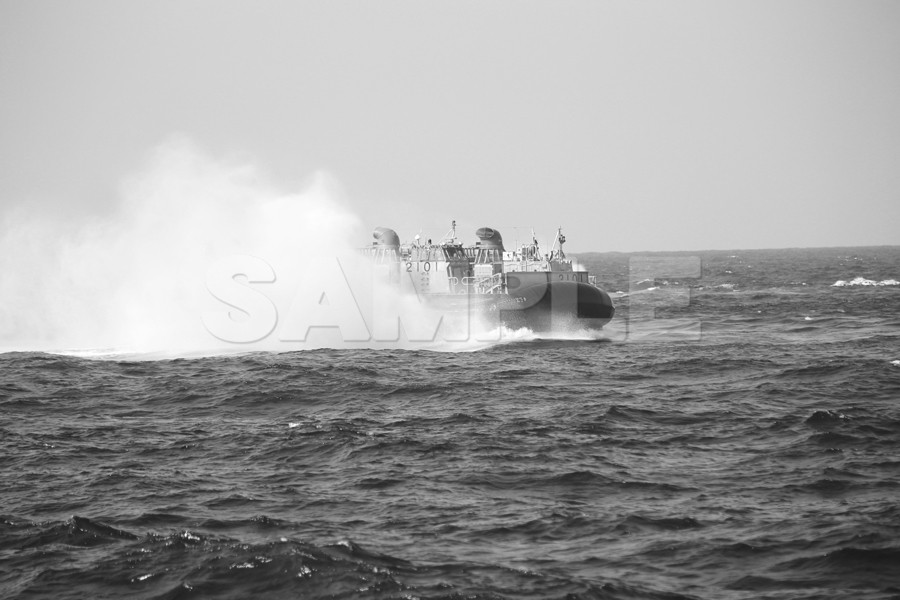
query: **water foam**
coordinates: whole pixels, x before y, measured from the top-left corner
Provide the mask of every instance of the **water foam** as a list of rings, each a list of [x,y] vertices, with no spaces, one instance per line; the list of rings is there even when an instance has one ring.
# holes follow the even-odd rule
[[[863,278],[865,277],[857,277],[849,281],[839,280],[832,284],[832,287],[844,287],[867,286],[876,286],[880,287],[885,286],[896,286],[900,285],[900,281],[893,279],[887,279],[879,281]]]

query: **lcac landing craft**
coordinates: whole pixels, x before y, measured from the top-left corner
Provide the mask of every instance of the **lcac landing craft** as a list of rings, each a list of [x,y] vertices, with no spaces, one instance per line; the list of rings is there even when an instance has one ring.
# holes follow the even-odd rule
[[[381,276],[405,292],[413,292],[430,305],[449,314],[465,311],[494,320],[511,329],[527,328],[536,333],[561,333],[600,329],[612,319],[615,311],[610,295],[596,285],[596,278],[583,270],[575,270],[563,250],[565,238],[558,229],[551,251],[545,254],[532,235],[532,242],[512,251],[505,250],[500,232],[487,226],[476,230],[477,242],[469,247],[457,241],[454,221],[451,229],[439,244],[421,243],[417,236],[414,242],[402,245],[395,230],[382,227],[374,229],[375,242],[364,251],[371,256]]]

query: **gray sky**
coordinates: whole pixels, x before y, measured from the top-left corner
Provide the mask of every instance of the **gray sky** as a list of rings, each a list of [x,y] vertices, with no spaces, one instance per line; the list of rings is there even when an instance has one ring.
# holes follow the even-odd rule
[[[118,203],[122,180],[141,169],[147,155],[173,133],[185,134],[213,157],[256,163],[284,190],[300,190],[319,169],[331,174],[366,227],[391,225],[406,239],[419,230],[438,237],[456,217],[467,240],[476,226],[535,228],[548,235],[562,224],[573,250],[671,250],[900,244],[900,1],[852,1],[652,2],[480,0],[346,2],[122,1],[0,1],[0,205],[75,215],[106,212]]]

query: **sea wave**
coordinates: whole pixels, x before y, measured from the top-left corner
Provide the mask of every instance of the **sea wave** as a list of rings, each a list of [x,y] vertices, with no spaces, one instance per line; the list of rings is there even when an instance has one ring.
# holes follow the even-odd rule
[[[612,330],[627,340],[546,340],[522,330],[476,352],[334,349],[135,361],[108,348],[69,356],[28,352],[0,354],[0,482],[0,598],[189,598],[542,599],[730,598],[883,600],[897,595],[900,518],[898,503],[900,290],[895,286],[840,288],[830,284],[850,272],[885,281],[900,269],[884,249],[848,268],[827,254],[758,253],[752,270],[724,254],[711,254],[703,285],[738,284],[681,294],[682,304],[653,304],[644,317],[659,331],[684,320],[703,324],[699,336],[632,339],[645,298],[666,295],[665,289],[621,299]]]

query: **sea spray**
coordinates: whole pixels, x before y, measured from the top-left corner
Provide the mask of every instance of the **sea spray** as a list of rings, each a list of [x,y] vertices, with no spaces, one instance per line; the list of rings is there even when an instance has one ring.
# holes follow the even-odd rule
[[[53,220],[40,213],[21,209],[7,216],[0,246],[4,256],[0,278],[4,298],[0,315],[0,343],[5,347],[40,343],[43,348],[112,347],[130,351],[199,350],[223,345],[203,327],[200,315],[218,304],[206,288],[206,272],[215,261],[237,254],[256,256],[271,263],[278,276],[271,292],[276,298],[285,295],[300,273],[313,271],[321,256],[349,253],[362,228],[357,218],[341,200],[334,181],[324,174],[317,174],[307,189],[299,193],[285,193],[264,180],[258,168],[247,164],[233,164],[207,156],[188,139],[176,136],[154,150],[143,169],[123,184],[119,203],[111,214],[69,222]]]

